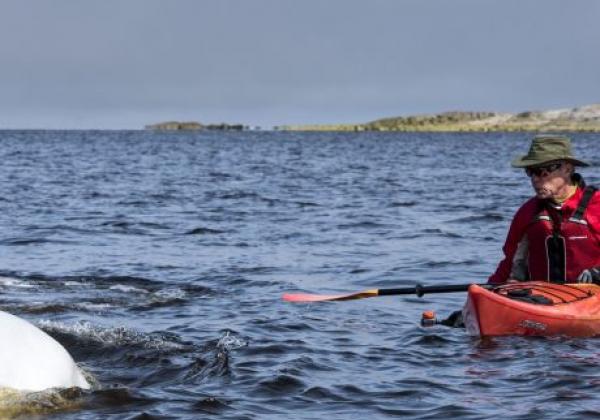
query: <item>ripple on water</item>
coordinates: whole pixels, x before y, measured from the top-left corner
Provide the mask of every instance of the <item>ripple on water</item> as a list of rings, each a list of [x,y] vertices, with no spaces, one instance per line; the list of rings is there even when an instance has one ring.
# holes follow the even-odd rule
[[[296,394],[305,388],[306,386],[304,382],[296,377],[284,374],[280,374],[275,377],[263,380],[258,383],[254,388],[252,392],[253,395],[265,396],[270,398],[282,395]]]
[[[226,401],[213,397],[205,397],[193,404],[193,408],[201,412],[213,415],[221,414],[231,409],[231,402]]]

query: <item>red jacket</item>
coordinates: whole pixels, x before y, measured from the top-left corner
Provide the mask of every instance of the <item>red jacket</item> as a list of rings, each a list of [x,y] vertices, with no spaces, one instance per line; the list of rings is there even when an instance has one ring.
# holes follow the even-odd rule
[[[574,282],[583,269],[600,266],[600,191],[596,192],[591,198],[583,215],[584,223],[573,223],[568,221],[574,214],[583,196],[583,189],[578,188],[574,195],[564,202],[560,208],[546,208],[543,201],[533,197],[520,207],[515,215],[511,224],[503,250],[505,257],[499,264],[494,274],[487,281],[494,284],[502,283],[512,278],[519,280],[548,280],[552,277],[548,254],[548,238],[553,236],[553,227],[558,224],[553,222],[558,215],[562,218],[561,229],[559,233],[559,238],[564,247],[564,256],[561,263],[565,266],[562,273],[566,282]]]

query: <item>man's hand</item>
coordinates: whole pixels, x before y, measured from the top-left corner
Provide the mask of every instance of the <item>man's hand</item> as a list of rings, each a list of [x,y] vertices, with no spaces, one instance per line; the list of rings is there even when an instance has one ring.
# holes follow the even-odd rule
[[[591,283],[600,284],[600,267],[596,267],[588,269],[582,271],[580,275],[578,276],[577,281],[579,283]]]

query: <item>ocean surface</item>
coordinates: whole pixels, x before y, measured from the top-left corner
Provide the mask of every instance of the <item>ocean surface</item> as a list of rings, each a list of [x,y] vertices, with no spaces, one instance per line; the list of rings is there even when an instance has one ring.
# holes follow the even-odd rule
[[[440,318],[463,306],[465,294],[383,297],[346,302],[291,304],[280,300],[283,292],[344,293],[370,288],[485,282],[501,257],[501,248],[514,210],[531,195],[528,178],[508,162],[528,149],[530,134],[324,133],[242,132],[157,133],[142,131],[1,131],[0,142],[0,309],[31,321],[63,344],[95,384],[92,390],[49,391],[0,402],[0,416],[37,414],[44,419],[127,419],[190,418],[248,419],[505,418],[600,418],[600,343],[599,339],[529,338],[474,339],[461,329],[420,326],[421,312],[434,309]],[[578,134],[573,136],[576,153],[593,164],[581,171],[589,183],[600,184],[600,134]]]

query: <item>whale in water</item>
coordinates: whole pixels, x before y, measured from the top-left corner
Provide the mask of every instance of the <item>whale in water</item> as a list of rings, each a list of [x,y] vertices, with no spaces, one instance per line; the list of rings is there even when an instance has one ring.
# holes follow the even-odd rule
[[[40,391],[50,388],[61,388],[78,387],[89,390],[90,385],[79,368],[65,348],[50,336],[32,324],[20,318],[0,310],[0,388],[9,388],[24,391]]]

